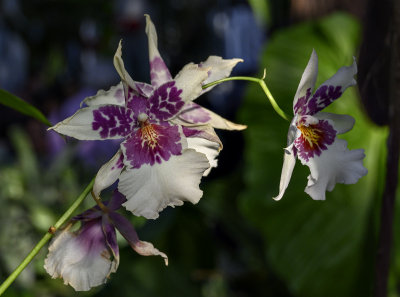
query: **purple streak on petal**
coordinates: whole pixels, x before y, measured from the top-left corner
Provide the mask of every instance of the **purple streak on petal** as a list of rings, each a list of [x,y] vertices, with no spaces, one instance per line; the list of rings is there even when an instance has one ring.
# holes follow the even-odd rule
[[[94,219],[99,218],[102,216],[102,212],[98,206],[96,206],[87,210],[82,213],[77,215],[72,218],[73,221],[89,221]]]
[[[150,114],[160,121],[166,121],[173,117],[181,110],[185,103],[181,98],[180,95],[182,92],[182,90],[176,88],[173,80],[162,85],[154,91],[153,95],[149,98],[148,103],[149,110]]]
[[[140,93],[143,97],[149,98],[154,90],[154,87],[151,85],[145,83],[137,82],[135,83],[136,87]]]
[[[197,124],[198,123],[205,123],[210,122],[211,118],[208,112],[199,105],[195,103],[191,102],[187,103],[186,103],[182,111],[179,116],[182,119],[188,122]]]
[[[172,80],[172,77],[167,67],[161,57],[155,57],[150,63],[150,71],[151,83],[152,85],[157,87],[166,82]]]
[[[133,89],[128,86],[128,87],[125,88],[125,92],[126,102],[127,109],[131,110],[133,113],[134,118],[137,118],[140,113],[146,113],[147,109],[147,98],[138,95]]]
[[[296,114],[303,115],[307,114],[307,103],[311,95],[311,88],[308,88],[306,92],[306,95],[297,99],[297,101],[294,107],[294,113]]]
[[[182,150],[181,137],[178,126],[171,126],[152,124],[148,124],[143,127],[139,128],[134,132],[121,144],[125,149],[125,158],[133,168],[139,168],[144,164],[154,165],[156,162],[161,164],[162,160],[168,161],[172,155],[180,155]]]
[[[342,94],[342,86],[322,85],[317,89],[312,98],[308,101],[307,112],[308,115],[313,115],[318,112],[320,111],[329,105],[335,100],[339,98]]]
[[[117,162],[111,169],[112,170],[119,169],[123,168],[124,164],[123,166],[123,154],[121,154]]]
[[[76,238],[77,243],[88,253],[93,252],[95,253],[102,250],[107,249],[104,234],[102,228],[102,218],[98,218],[93,220],[85,222],[82,222],[82,225]]]
[[[222,146],[221,141],[218,136],[214,133],[211,133],[211,131],[198,129],[185,127],[182,127],[184,135],[187,137],[195,137],[202,138],[213,142],[220,143]]]
[[[126,199],[124,195],[119,192],[120,191],[115,190],[111,199],[108,205],[107,206],[111,211],[115,211],[119,209],[124,202],[126,202]]]
[[[92,125],[93,130],[100,130],[99,133],[102,138],[110,138],[116,136],[126,136],[131,130],[133,120],[131,117],[131,111],[121,106],[111,105],[102,106],[97,109],[93,111],[93,115],[94,119]]]
[[[102,218],[102,229],[106,244],[114,252],[114,256],[118,256],[119,255],[119,251],[115,229],[111,222],[109,218],[109,215],[105,214]]]
[[[121,215],[115,212],[113,212],[109,214],[109,216],[113,224],[121,234],[128,242],[131,246],[136,245],[139,241],[138,235],[137,234],[134,228],[131,223],[131,222]]]
[[[118,100],[116,101],[120,103],[124,102],[125,98],[124,94],[122,90],[123,89],[117,89],[117,90],[114,95],[114,97]]]
[[[319,120],[318,124],[311,124],[307,127],[304,126],[299,128],[302,132],[300,136],[294,140],[294,145],[300,158],[301,158],[307,162],[315,156],[320,156],[323,151],[327,150],[329,145],[330,145],[334,142],[336,135],[336,130],[332,127],[327,120]],[[314,136],[317,136],[315,141],[310,142],[304,132],[312,132]]]

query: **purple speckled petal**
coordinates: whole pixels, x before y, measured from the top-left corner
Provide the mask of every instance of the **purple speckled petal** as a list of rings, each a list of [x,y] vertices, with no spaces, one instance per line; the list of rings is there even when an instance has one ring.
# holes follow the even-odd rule
[[[149,123],[139,128],[135,131],[120,145],[125,157],[124,160],[125,165],[131,168],[139,168],[144,164],[154,165],[156,163],[160,163],[163,161],[168,161],[172,155],[180,155],[183,149],[181,132],[178,126],[167,126]]]
[[[309,87],[306,91],[306,95],[299,97],[296,102],[296,98],[295,96],[294,109],[295,114],[304,115],[313,115],[322,110],[329,105],[334,101],[340,97],[347,88],[356,84],[354,76],[357,72],[357,67],[355,59],[351,66],[345,66],[340,68],[337,73],[321,85],[315,92],[311,97],[312,90]]]
[[[183,91],[176,88],[174,80],[164,84],[155,90],[152,96],[148,100],[148,104],[150,115],[153,115],[153,118],[159,121],[167,121],[173,117],[181,110],[185,103],[182,100],[180,95]]]
[[[131,110],[133,114],[133,117],[136,119],[140,113],[146,113],[147,109],[148,99],[145,97],[137,95],[137,94],[132,88],[128,87],[125,88],[126,105],[127,109]]]
[[[306,104],[311,95],[315,85],[318,73],[318,57],[314,49],[313,50],[308,63],[302,75],[298,88],[294,97],[293,108],[294,114],[298,114],[302,115],[306,114],[306,108],[307,110]]]
[[[132,113],[130,109],[127,109],[121,106],[108,105],[106,106],[102,106],[95,110],[93,110],[93,117],[92,128],[94,131],[98,131],[102,139],[109,138],[123,137],[129,134],[132,128],[133,120],[131,114]]]
[[[136,232],[129,220],[117,213],[110,213],[110,217],[113,223],[118,230],[121,234],[127,241],[134,250],[139,254],[145,256],[157,255],[162,257],[164,260],[166,265],[168,265],[168,257],[153,246],[150,242],[140,241]]]
[[[166,82],[171,81],[172,77],[159,52],[157,46],[157,34],[154,26],[149,15],[145,15],[146,17],[146,33],[148,37],[149,56],[150,68],[151,85],[156,87],[160,86]]]
[[[336,135],[336,131],[330,123],[326,120],[318,120],[314,123],[308,123],[309,120],[301,118],[298,122],[297,127],[301,132],[301,135],[295,139],[294,144],[297,150],[298,157],[306,162],[308,162],[310,158],[313,158],[322,154],[322,152],[327,150],[329,145],[331,145],[335,140]]]

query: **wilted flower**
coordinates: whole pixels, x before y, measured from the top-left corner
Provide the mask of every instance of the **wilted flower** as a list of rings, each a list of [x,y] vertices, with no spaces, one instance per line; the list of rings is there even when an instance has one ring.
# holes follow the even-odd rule
[[[347,87],[355,85],[356,81],[353,77],[357,71],[356,61],[351,66],[340,68],[337,73],[325,82],[312,94],[316,81],[318,69],[318,57],[314,50],[303,74],[295,96],[293,105],[294,117],[289,128],[287,145],[285,149],[284,160],[281,177],[279,194],[274,200],[281,199],[289,183],[296,160],[296,157],[300,159],[303,165],[307,165],[310,169],[311,173],[308,178],[308,183],[305,191],[315,200],[325,200],[326,190],[332,191],[336,183],[353,184],[357,182],[359,178],[367,174],[367,170],[363,167],[362,161],[365,156],[364,149],[348,150],[346,140],[337,139],[337,135],[351,130],[355,121],[351,116],[321,112],[324,108],[340,97]]]
[[[44,269],[54,278],[63,278],[65,284],[69,284],[77,291],[86,291],[93,287],[100,285],[106,282],[110,274],[117,270],[119,263],[119,253],[115,228],[117,229],[135,251],[140,254],[145,256],[152,255],[159,255],[164,258],[166,265],[168,264],[168,259],[166,255],[158,250],[149,242],[140,241],[135,230],[129,221],[124,217],[116,212],[126,200],[120,193],[116,192],[109,203],[105,203],[107,209],[103,210],[97,206],[90,209],[72,219],[72,223],[81,222],[81,227],[75,232],[70,231],[72,224],[55,236],[49,248],[49,252],[45,261]]]
[[[114,57],[114,64],[123,82],[107,91],[99,91],[97,95],[83,101],[88,107],[82,108],[69,118],[52,127],[56,132],[84,140],[124,139],[117,154],[101,168],[96,178],[94,189],[96,195],[119,179],[118,190],[128,198],[124,206],[136,215],[148,218],[157,218],[159,212],[167,206],[183,205],[183,201],[198,202],[202,195],[199,185],[202,176],[207,174],[211,168],[216,166],[216,158],[222,146],[213,128],[243,130],[245,126],[235,124],[192,102],[196,98],[212,88],[202,89],[203,84],[229,76],[233,67],[242,60],[238,59],[225,60],[219,57],[211,56],[205,62],[198,64],[189,63],[173,78],[160,55],[157,46],[157,34],[149,16],[146,16],[147,23],[146,32],[148,36],[151,85],[133,81],[125,69],[121,54],[121,42]]]

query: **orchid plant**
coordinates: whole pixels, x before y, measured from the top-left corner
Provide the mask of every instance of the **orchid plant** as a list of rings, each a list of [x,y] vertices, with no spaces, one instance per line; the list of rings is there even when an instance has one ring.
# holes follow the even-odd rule
[[[185,200],[195,204],[200,200],[203,194],[199,186],[202,177],[207,175],[213,167],[217,167],[217,158],[223,146],[214,129],[243,130],[247,126],[234,123],[195,103],[194,100],[220,83],[233,80],[243,80],[255,82],[260,85],[276,112],[284,119],[290,119],[278,106],[262,78],[246,77],[229,77],[233,69],[242,59],[226,59],[211,55],[205,62],[188,64],[173,78],[158,50],[156,30],[150,16],[146,15],[146,32],[148,39],[150,73],[151,83],[135,82],[125,68],[122,56],[122,42],[120,42],[114,57],[114,65],[121,79],[120,83],[83,100],[81,107],[75,114],[48,129],[81,140],[96,140],[121,139],[120,147],[113,157],[100,168],[95,178],[71,207],[49,231],[16,270],[0,287],[0,295],[9,286],[43,246],[56,234],[49,247],[49,252],[45,261],[45,269],[54,278],[61,278],[78,291],[84,291],[106,282],[110,274],[116,271],[119,263],[119,255],[116,233],[117,229],[136,252],[142,255],[160,255],[168,265],[168,257],[150,243],[140,240],[129,220],[117,212],[122,206],[134,215],[150,219],[157,219],[161,211],[168,206],[180,206]],[[325,200],[326,190],[332,191],[336,183],[354,184],[368,172],[362,165],[364,154],[362,149],[348,151],[346,142],[336,136],[351,130],[355,120],[350,116],[321,112],[324,108],[340,97],[345,90],[356,83],[354,79],[357,69],[355,61],[350,67],[343,67],[312,94],[317,77],[318,61],[317,54],[313,51],[294,98],[293,108],[294,116],[290,123],[278,196],[273,199],[280,200],[288,186],[297,158],[311,170],[306,191],[314,200]],[[60,229],[90,191],[97,205],[72,218],[65,227]],[[118,189],[109,202],[102,202],[101,192],[118,181]],[[79,222],[81,227],[72,229]]]

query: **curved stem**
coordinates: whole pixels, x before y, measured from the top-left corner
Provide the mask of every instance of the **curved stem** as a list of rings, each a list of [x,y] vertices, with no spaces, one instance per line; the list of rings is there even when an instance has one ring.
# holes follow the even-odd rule
[[[79,206],[83,201],[91,190],[94,183],[94,178],[84,190],[71,206],[60,218],[53,226],[49,228],[49,232],[47,232],[31,251],[26,257],[20,264],[0,286],[0,295],[2,295],[5,291],[14,281],[32,260],[37,254],[40,250],[51,238],[56,230],[62,226]]]
[[[260,79],[260,78],[249,77],[243,76],[238,76],[230,77],[219,80],[203,85],[202,88],[205,89],[212,86],[225,82],[235,80],[239,80],[250,81],[258,83],[261,87],[266,95],[275,111],[277,112],[279,116],[288,121],[290,121],[290,117],[281,109],[273,97],[266,84],[264,80],[265,74],[265,70],[264,72],[264,77]]]

